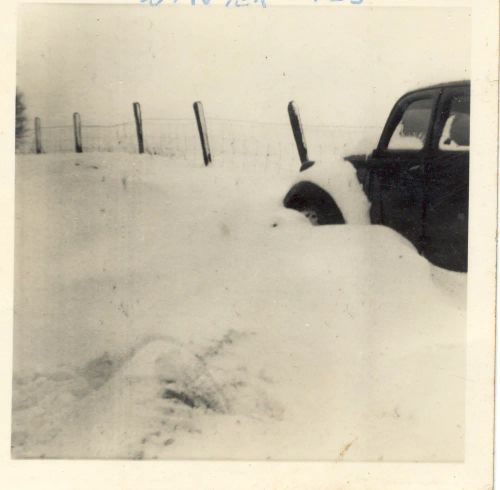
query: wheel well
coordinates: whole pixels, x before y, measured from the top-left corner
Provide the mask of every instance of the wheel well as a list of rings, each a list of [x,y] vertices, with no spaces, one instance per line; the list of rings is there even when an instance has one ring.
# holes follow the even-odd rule
[[[314,211],[317,215],[319,225],[334,224],[345,224],[346,222],[340,209],[331,195],[318,185],[308,181],[303,181],[294,185],[287,193],[283,201],[283,205],[287,208],[296,210],[300,212],[309,211]]]

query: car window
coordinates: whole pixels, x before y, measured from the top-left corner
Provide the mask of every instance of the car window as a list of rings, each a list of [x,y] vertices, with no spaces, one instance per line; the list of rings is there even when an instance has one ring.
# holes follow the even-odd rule
[[[423,149],[431,120],[433,104],[433,98],[426,98],[413,101],[406,108],[402,114],[400,120],[391,137],[387,148],[390,150],[419,150]]]
[[[449,107],[449,111],[439,142],[439,149],[451,151],[469,151],[470,125],[470,96],[466,95],[457,95],[452,98]]]

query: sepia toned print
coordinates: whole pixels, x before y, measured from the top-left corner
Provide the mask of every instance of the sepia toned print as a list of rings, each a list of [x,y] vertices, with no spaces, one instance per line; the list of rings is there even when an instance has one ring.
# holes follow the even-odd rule
[[[14,353],[11,450],[13,458],[312,461],[461,463],[465,460],[466,330],[468,280],[471,22],[467,8],[366,8],[361,4],[351,8],[280,8],[252,6],[245,10],[213,6],[200,11],[183,6],[117,5],[23,5],[19,10],[16,113],[16,217]],[[298,36],[304,25],[315,27]]]

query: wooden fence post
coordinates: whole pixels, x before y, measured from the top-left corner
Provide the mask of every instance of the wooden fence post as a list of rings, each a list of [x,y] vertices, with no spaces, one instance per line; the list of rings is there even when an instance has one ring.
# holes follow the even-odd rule
[[[288,106],[288,111],[294,137],[297,147],[301,163],[301,166],[300,170],[301,172],[309,168],[314,165],[314,161],[309,160],[307,147],[298,109],[294,101],[291,101]]]
[[[209,144],[207,127],[202,102],[198,101],[193,104],[194,110],[201,142],[202,149],[205,166],[207,166],[212,162],[212,158]]]
[[[138,149],[140,154],[144,154],[144,149],[143,130],[142,123],[141,108],[139,102],[134,102],[133,107],[135,119],[137,133],[138,145]]]
[[[41,131],[41,121],[39,117],[35,117],[35,140],[36,152],[37,154],[41,154],[43,150],[42,146]]]
[[[80,114],[76,112],[73,115],[74,130],[75,144],[75,149],[76,153],[82,153],[83,151],[82,141],[81,122]]]

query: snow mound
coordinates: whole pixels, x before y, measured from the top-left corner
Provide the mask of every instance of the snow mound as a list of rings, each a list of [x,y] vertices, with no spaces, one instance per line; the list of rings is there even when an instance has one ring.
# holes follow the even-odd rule
[[[16,182],[17,244],[14,391],[12,444],[14,457],[117,458],[211,458],[379,461],[455,461],[463,459],[465,340],[464,276],[439,274],[408,242],[386,227],[358,225],[312,227],[300,213],[282,208],[282,200],[294,179],[304,177],[290,170],[260,167],[189,167],[170,159],[150,156],[88,154],[19,156]],[[366,205],[352,197],[353,216]],[[346,166],[345,178],[353,177]]]

